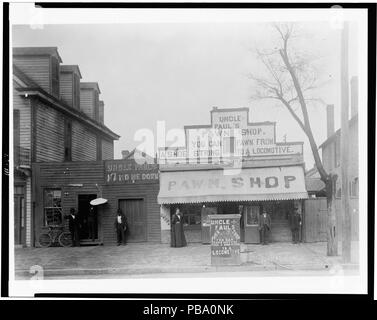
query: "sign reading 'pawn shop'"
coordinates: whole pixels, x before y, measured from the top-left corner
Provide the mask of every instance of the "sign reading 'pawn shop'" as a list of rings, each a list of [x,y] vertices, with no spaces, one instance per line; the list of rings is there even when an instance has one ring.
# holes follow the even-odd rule
[[[211,264],[219,266],[222,265],[241,265],[240,252],[240,214],[222,214],[220,215],[209,215],[210,221],[211,247]]]

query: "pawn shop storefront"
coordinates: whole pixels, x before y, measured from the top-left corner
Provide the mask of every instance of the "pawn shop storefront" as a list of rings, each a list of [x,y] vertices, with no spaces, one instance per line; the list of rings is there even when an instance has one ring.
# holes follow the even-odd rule
[[[296,206],[302,213],[302,201],[308,197],[305,186],[303,165],[255,167],[251,166],[238,169],[228,168],[220,168],[213,165],[202,166],[196,165],[178,169],[176,166],[160,167],[160,191],[158,197],[158,202],[161,206],[161,230],[163,242],[169,243],[170,223],[170,218],[175,209],[179,208],[183,213],[185,234],[188,242],[201,242],[205,244],[210,243],[210,224],[209,215],[218,214],[240,214],[241,242],[248,243],[260,243],[258,224],[260,214],[264,209],[270,214],[272,222],[270,236],[270,241],[277,242],[286,242],[291,241],[291,235],[289,221],[289,216]]]

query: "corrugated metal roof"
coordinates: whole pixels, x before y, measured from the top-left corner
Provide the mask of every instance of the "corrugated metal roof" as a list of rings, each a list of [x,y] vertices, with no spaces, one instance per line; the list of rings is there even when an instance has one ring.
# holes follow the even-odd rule
[[[321,179],[317,178],[305,178],[305,182],[306,188],[308,192],[317,192],[321,191],[325,189],[325,184]]]

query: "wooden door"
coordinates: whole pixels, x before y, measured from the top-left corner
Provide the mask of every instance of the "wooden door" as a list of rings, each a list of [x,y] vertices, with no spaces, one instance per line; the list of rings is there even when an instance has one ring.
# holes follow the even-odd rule
[[[14,198],[14,240],[16,245],[24,245],[25,243],[25,203],[24,196],[19,195],[15,195]]]
[[[312,199],[306,199],[304,202],[304,229],[303,227],[304,241],[307,242],[318,242],[327,240],[327,203],[326,198],[314,198]]]
[[[119,206],[127,218],[128,225],[128,229],[126,233],[126,237],[127,241],[132,242],[142,242],[147,241],[147,227],[145,207],[143,199],[128,199],[119,201]]]
[[[259,228],[258,220],[259,222],[260,206],[258,205],[254,205],[250,206],[246,206],[245,205],[243,214],[244,224],[243,222],[244,228],[244,242],[252,244],[253,243],[260,243],[260,236],[258,226]]]

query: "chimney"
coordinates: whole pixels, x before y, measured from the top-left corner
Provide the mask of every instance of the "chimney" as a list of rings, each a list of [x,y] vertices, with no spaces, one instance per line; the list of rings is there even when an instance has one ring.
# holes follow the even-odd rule
[[[327,105],[327,138],[334,134],[334,105]]]
[[[81,82],[80,85],[80,110],[94,120],[98,121],[99,119],[99,98],[100,90],[97,82]]]
[[[60,97],[59,83],[60,71],[60,64],[62,61],[56,47],[15,47],[13,50],[13,64],[23,73],[40,87],[48,93],[58,98]]]
[[[65,102],[70,106],[76,109],[80,109],[80,84],[81,74],[78,65],[60,65],[60,93],[61,99]]]
[[[103,101],[99,101],[99,122],[103,124],[104,124],[104,103]]]
[[[122,153],[122,159],[125,159],[129,156],[130,152],[129,150],[124,150],[120,153]]]
[[[355,77],[352,77],[350,82],[351,92],[351,118],[355,116],[358,112],[358,77],[354,76]]]

